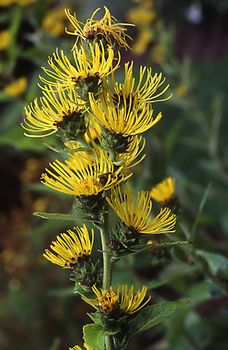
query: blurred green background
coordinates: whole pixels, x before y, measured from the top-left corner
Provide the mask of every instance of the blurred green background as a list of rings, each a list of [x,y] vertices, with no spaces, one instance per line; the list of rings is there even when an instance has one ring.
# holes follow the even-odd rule
[[[51,159],[56,159],[56,154],[47,149],[45,143],[51,144],[50,140],[26,138],[20,125],[23,115],[23,107],[39,95],[38,76],[49,55],[58,47],[70,52],[74,39],[65,34],[66,19],[63,8],[71,8],[83,22],[98,7],[107,6],[119,22],[136,23],[136,28],[130,28],[130,34],[133,38],[132,51],[122,52],[122,63],[133,59],[136,65],[147,65],[153,67],[154,72],[163,72],[174,96],[167,103],[155,105],[155,109],[162,110],[164,117],[160,123],[147,134],[146,159],[136,168],[134,181],[137,188],[148,189],[169,175],[175,177],[177,185],[177,194],[182,206],[177,233],[178,239],[191,239],[191,232],[195,231],[197,260],[187,250],[179,248],[157,253],[152,250],[118,263],[115,282],[131,282],[135,278],[151,285],[153,301],[191,298],[192,305],[176,313],[173,317],[136,340],[130,349],[182,350],[205,349],[228,350],[227,326],[228,320],[228,193],[227,102],[228,80],[228,0],[173,1],[163,0],[70,1],[0,0],[0,101],[1,105],[0,142],[0,226],[1,230],[0,243],[0,350],[40,349],[61,350],[82,342],[82,326],[90,320],[86,314],[90,308],[73,295],[68,272],[48,263],[42,256],[43,251],[57,234],[70,226],[67,222],[42,220],[31,215],[34,211],[69,212],[73,201],[52,193],[39,184],[40,174]]]

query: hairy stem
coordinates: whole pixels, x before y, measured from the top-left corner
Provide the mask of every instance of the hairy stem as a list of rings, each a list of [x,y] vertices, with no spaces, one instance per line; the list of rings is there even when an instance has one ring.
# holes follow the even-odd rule
[[[112,350],[113,346],[112,348],[112,340],[111,336],[106,336],[105,339],[105,349],[108,350]]]
[[[111,283],[111,257],[109,251],[109,245],[108,247],[109,242],[108,223],[108,211],[106,207],[105,209],[105,213],[103,217],[102,224],[99,228],[101,237],[102,250],[103,258],[103,289],[107,289],[110,287]],[[105,339],[105,349],[108,350],[112,350],[112,340],[110,336],[106,336]]]
[[[104,216],[103,222],[99,229],[100,229],[101,239],[102,248],[103,258],[103,289],[107,289],[110,287],[111,283],[111,257],[109,253],[109,248],[108,244],[109,244],[108,224],[108,213],[105,213]]]

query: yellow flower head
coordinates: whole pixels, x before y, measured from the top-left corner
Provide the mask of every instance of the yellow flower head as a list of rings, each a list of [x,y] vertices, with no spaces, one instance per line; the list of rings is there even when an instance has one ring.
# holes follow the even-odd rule
[[[113,79],[111,90],[111,92],[109,88],[109,94],[120,96],[124,95],[127,99],[130,95],[138,102],[136,103],[145,102],[152,103],[165,101],[171,98],[172,95],[164,96],[169,87],[169,83],[164,85],[166,79],[163,77],[162,73],[158,73],[152,74],[152,69],[145,66],[140,66],[138,83],[137,83],[133,73],[133,68],[134,61],[125,64],[125,78],[123,83],[119,83]]]
[[[17,5],[24,7],[29,6],[35,3],[37,0],[17,0],[15,1]]]
[[[161,119],[162,116],[160,112],[153,120],[152,116],[153,112],[151,105],[147,103],[142,103],[139,105],[137,100],[131,95],[128,96],[126,95],[119,96],[118,100],[116,101],[105,91],[100,97],[99,103],[91,93],[89,97],[91,109],[91,113],[97,120],[100,124],[112,133],[120,134],[124,137],[132,136],[137,135],[144,132],[153,126]]]
[[[152,207],[152,201],[149,192],[145,191],[138,192],[137,199],[135,202],[135,197],[133,193],[128,186],[125,187],[123,192],[121,192],[120,186],[117,186],[111,190],[111,193],[106,199],[109,204],[124,224],[135,232],[145,234],[153,234],[168,233],[175,232],[176,215],[172,214],[170,209],[166,208],[161,209],[158,215],[156,215],[153,219],[151,215]]]
[[[132,24],[122,23],[116,23],[115,17],[111,16],[110,12],[107,7],[104,7],[105,13],[103,17],[99,20],[94,19],[96,15],[100,10],[99,8],[95,10],[91,17],[87,20],[85,24],[81,23],[77,18],[75,13],[71,15],[69,10],[66,10],[66,14],[70,22],[74,28],[73,32],[66,30],[68,34],[76,36],[76,41],[74,47],[75,48],[79,40],[79,39],[91,41],[95,41],[104,38],[107,43],[112,46],[112,40],[113,40],[126,49],[130,48],[127,42],[127,39],[132,39],[126,33],[126,29],[121,26],[132,26]]]
[[[147,287],[143,286],[141,290],[138,290],[135,294],[134,289],[134,285],[129,288],[126,284],[121,286],[115,289],[112,287],[108,287],[110,288],[105,290],[99,289],[95,286],[92,287],[92,290],[96,296],[96,299],[89,299],[83,296],[82,299],[96,309],[103,313],[107,315],[115,313],[132,314],[139,311],[141,309],[149,302],[150,298],[149,296],[146,299]]]
[[[5,30],[0,32],[0,52],[5,50],[9,47],[10,41],[10,32],[9,30]]]
[[[62,5],[58,5],[50,10],[44,18],[42,23],[42,27],[45,31],[53,36],[57,37],[65,33],[65,22],[66,20],[64,10],[65,7]]]
[[[140,55],[142,55],[148,48],[148,47],[153,40],[154,39],[154,35],[151,29],[152,28],[142,28],[139,32],[135,42],[133,46],[133,50],[135,54]]]
[[[58,131],[59,128],[64,126],[68,121],[77,120],[79,124],[82,118],[83,114],[86,110],[83,107],[80,100],[79,100],[75,91],[71,90],[64,90],[59,85],[56,90],[50,87],[45,87],[43,90],[43,96],[39,99],[35,99],[29,106],[25,107],[25,112],[26,116],[21,126],[27,131],[29,131],[25,133],[26,136],[35,137],[43,137],[48,136]]]
[[[123,169],[128,169],[133,167],[137,165],[145,158],[145,154],[141,156],[142,151],[144,150],[145,144],[145,139],[141,136],[134,136],[130,141],[127,149],[125,153],[120,153],[118,156],[117,163],[123,165]]]
[[[186,97],[188,94],[189,90],[187,86],[182,83],[178,85],[175,90],[177,95],[181,97]]]
[[[5,7],[10,6],[15,4],[16,5],[24,7],[29,6],[36,2],[36,0],[1,0],[0,3],[0,7]]]
[[[69,350],[84,350],[79,346],[77,345],[72,348],[69,348]],[[93,350],[93,348],[92,348],[86,344],[84,342],[84,349],[87,350]]]
[[[135,24],[139,26],[146,26],[153,22],[156,19],[157,15],[154,9],[150,6],[139,6],[137,7],[131,8],[128,12],[127,16],[128,20]]]
[[[97,195],[101,192],[109,189],[113,186],[129,178],[133,174],[125,175],[120,174],[122,167],[120,167],[116,170],[113,163],[108,156],[107,152],[101,151],[89,157],[89,161],[86,157],[81,157],[80,152],[75,152],[75,155],[68,161],[62,162],[57,160],[49,165],[53,170],[46,169],[47,173],[43,173],[41,179],[42,179],[42,183],[54,190],[67,194],[80,197],[83,196],[92,196]]]
[[[96,156],[93,151],[89,152],[85,150],[77,150],[75,154],[71,155],[67,161],[67,165],[71,168],[72,168],[76,171],[81,171],[92,164],[93,166],[94,161],[94,157]],[[78,158],[80,158],[81,162],[78,162]],[[76,154],[76,158],[75,156]]]
[[[63,51],[56,50],[52,57],[49,57],[48,62],[50,69],[43,67],[44,72],[52,79],[50,80],[40,76],[41,81],[47,84],[55,87],[59,85],[65,88],[69,87],[73,88],[77,88],[79,84],[84,84],[97,85],[102,81],[100,80],[108,75],[118,68],[120,60],[120,55],[118,58],[115,66],[113,65],[114,57],[114,50],[109,46],[106,50],[103,44],[94,43],[96,45],[90,44],[88,50],[82,47],[78,48],[76,47],[73,53],[74,66],[70,61]]]
[[[10,6],[14,4],[15,0],[1,0],[0,5],[0,7],[6,7]]]
[[[151,197],[158,202],[163,203],[161,204],[166,205],[174,198],[175,194],[175,181],[172,177],[168,177],[163,181],[159,183],[154,187],[151,189],[150,194]]]
[[[12,97],[18,97],[24,94],[25,91],[27,86],[27,81],[26,77],[20,77],[9,84],[3,89],[4,93]]]
[[[63,233],[57,236],[57,240],[52,242],[51,247],[50,245],[51,250],[46,249],[43,255],[46,259],[50,261],[54,264],[56,264],[64,268],[70,268],[70,269],[74,268],[77,264],[79,260],[91,255],[93,245],[94,237],[94,231],[92,230],[91,239],[87,228],[84,224],[82,228],[75,228],[76,232],[67,229],[67,233]]]
[[[153,48],[152,55],[151,57],[153,62],[157,64],[162,64],[164,61],[166,57],[166,53],[164,45],[160,43],[157,43]]]

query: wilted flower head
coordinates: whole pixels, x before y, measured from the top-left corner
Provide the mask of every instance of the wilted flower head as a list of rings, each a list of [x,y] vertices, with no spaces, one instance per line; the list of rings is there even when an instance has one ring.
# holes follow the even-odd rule
[[[96,9],[92,14],[91,18],[87,19],[86,23],[84,24],[77,19],[76,14],[72,15],[69,9],[65,11],[68,18],[74,29],[73,32],[66,30],[68,34],[76,36],[76,42],[74,46],[75,47],[80,39],[82,40],[86,40],[90,42],[98,42],[103,39],[110,45],[112,45],[113,41],[119,43],[117,44],[128,50],[129,46],[126,39],[131,39],[129,35],[126,34],[126,28],[123,28],[123,26],[132,26],[132,24],[122,23],[117,23],[116,19],[110,13],[107,7],[104,6],[105,12],[104,17],[96,21],[95,16],[100,10],[100,8]]]

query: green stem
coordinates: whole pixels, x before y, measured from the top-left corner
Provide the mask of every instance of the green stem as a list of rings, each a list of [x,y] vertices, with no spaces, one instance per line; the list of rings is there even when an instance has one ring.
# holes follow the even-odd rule
[[[105,350],[112,350],[112,338],[110,336],[106,336],[105,339]]]
[[[174,241],[174,242],[158,243],[153,245],[153,244],[150,246],[149,247],[153,248],[153,247],[157,248],[170,247],[184,245],[190,245],[193,243],[190,241]]]
[[[99,227],[101,236],[101,240],[103,257],[103,289],[107,289],[110,287],[111,283],[111,257],[109,253],[109,248],[108,244],[109,244],[108,224],[108,216],[107,212],[104,216],[102,225]]]
[[[103,221],[102,225],[100,225],[99,229],[100,231],[102,248],[103,260],[103,289],[107,289],[110,287],[111,283],[111,257],[109,253],[109,248],[108,244],[109,244],[108,223],[108,212],[106,212],[103,217]],[[106,336],[105,339],[105,350],[112,350],[112,340],[110,336]],[[107,210],[107,208],[104,209]]]

